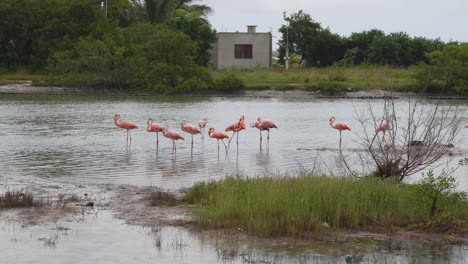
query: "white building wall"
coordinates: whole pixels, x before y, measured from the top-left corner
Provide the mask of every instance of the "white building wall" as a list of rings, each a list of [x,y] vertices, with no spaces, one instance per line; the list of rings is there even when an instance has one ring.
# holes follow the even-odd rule
[[[266,67],[267,68],[271,67],[272,39],[270,33],[254,33],[236,32],[234,33],[218,33],[218,39],[213,50],[213,65],[215,69],[234,68]],[[235,44],[252,44],[252,59],[235,59]]]

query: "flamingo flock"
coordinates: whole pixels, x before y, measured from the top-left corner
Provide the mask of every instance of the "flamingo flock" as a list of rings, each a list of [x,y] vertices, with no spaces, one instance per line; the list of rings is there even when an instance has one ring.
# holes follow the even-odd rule
[[[245,118],[243,114],[238,121],[226,127],[225,132],[221,131],[217,131],[212,126],[208,130],[208,137],[218,140],[218,154],[219,152],[219,141],[220,139],[225,147],[226,154],[228,153],[229,147],[232,139],[237,135],[236,142],[239,146],[239,132],[246,129]],[[173,153],[176,153],[176,146],[175,142],[178,140],[185,140],[183,136],[177,131],[171,130],[166,126],[158,123],[155,123],[153,118],[149,117],[147,121],[147,126],[146,131],[152,133],[156,133],[156,149],[158,152],[159,144],[159,133],[163,133],[163,136],[173,141]],[[203,141],[204,138],[204,133],[207,123],[207,118],[201,118],[198,123],[198,127],[189,123],[185,119],[179,124],[182,131],[191,135],[191,146],[193,151],[194,135],[200,134]],[[114,114],[114,122],[117,127],[127,130],[127,149],[131,144],[131,137],[130,130],[139,128],[136,124],[130,121],[125,120],[119,122],[120,114]],[[268,130],[268,141],[269,139],[269,130],[278,126],[272,121],[258,117],[258,119],[252,127],[257,127],[260,131],[260,145],[262,140],[261,131]],[[230,131],[234,132],[231,137],[226,132]],[[224,139],[229,140],[227,146]]]
[[[219,140],[223,143],[227,156],[231,141],[236,135],[236,140],[237,148],[239,145],[239,132],[246,129],[245,118],[243,114],[237,122],[233,123],[225,128],[225,131],[218,131],[211,127],[208,130],[208,135],[209,137],[217,140],[218,146],[218,155],[220,147]],[[169,130],[168,127],[158,123],[154,123],[153,118],[149,117],[147,121],[147,132],[156,133],[156,145],[157,151],[159,146],[159,133],[163,133],[163,136],[173,141],[173,154],[176,150],[175,140],[185,140],[183,136],[178,132],[173,130]],[[191,135],[191,146],[193,151],[193,136],[199,134],[201,135],[201,139],[204,140],[204,133],[207,122],[207,118],[201,118],[198,123],[198,127],[189,123],[185,120],[182,120],[181,125],[181,130]],[[255,122],[251,124],[251,128],[258,128],[260,135],[260,151],[262,148],[262,131],[267,131],[267,147],[270,139],[270,129],[278,128],[275,122],[271,120],[259,117]],[[117,127],[127,130],[127,148],[131,142],[132,138],[130,131],[139,127],[136,124],[128,120],[124,120],[119,122],[120,114],[114,114],[114,122]],[[329,118],[329,125],[334,129],[338,130],[340,134],[340,148],[341,150],[342,131],[351,130],[349,126],[341,122],[335,122],[336,118],[333,116]],[[382,119],[381,123],[375,127],[375,134],[392,130],[391,121],[386,119]],[[224,132],[233,132],[231,136]],[[463,126],[468,129],[468,123]],[[224,141],[224,139],[228,140],[227,145]],[[389,118],[395,118],[391,114]]]

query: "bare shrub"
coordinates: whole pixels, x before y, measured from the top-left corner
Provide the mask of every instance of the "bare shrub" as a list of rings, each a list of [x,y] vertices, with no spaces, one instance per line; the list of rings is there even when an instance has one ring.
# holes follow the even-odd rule
[[[367,109],[357,115],[364,132],[361,136],[362,144],[366,148],[371,158],[375,176],[382,178],[393,178],[400,182],[406,177],[424,170],[438,161],[454,146],[456,136],[460,128],[461,120],[458,108],[451,106],[442,106],[439,102],[435,106],[427,107],[416,101],[409,100],[405,106],[396,105],[394,99],[385,99],[382,112],[377,112],[374,106],[369,102]],[[378,130],[378,126],[387,128]]]

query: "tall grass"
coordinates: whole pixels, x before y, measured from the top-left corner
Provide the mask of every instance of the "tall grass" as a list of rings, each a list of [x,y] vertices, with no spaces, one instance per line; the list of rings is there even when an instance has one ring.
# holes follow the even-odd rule
[[[287,71],[283,69],[266,69],[262,68],[246,69],[230,69],[212,72],[215,77],[220,78],[225,75],[232,74],[237,76],[245,82],[247,88],[255,89],[262,88],[271,88],[286,89],[290,88],[319,89],[322,84],[328,81],[339,82],[345,87],[351,88],[355,90],[370,89],[381,89],[386,90],[391,89],[397,91],[417,91],[418,85],[413,75],[413,70],[405,68],[386,66],[376,66],[363,65],[345,68],[294,68]]]
[[[378,180],[370,177],[357,180],[345,177],[304,176],[294,177],[283,176],[274,178],[243,178],[229,177],[221,181],[197,184],[184,196],[185,200],[196,204],[195,213],[200,224],[212,228],[241,228],[250,233],[263,236],[278,235],[290,235],[294,236],[310,232],[319,232],[327,229],[356,228],[369,225],[389,227],[394,226],[405,226],[424,221],[427,214],[420,206],[409,186],[393,182]]]

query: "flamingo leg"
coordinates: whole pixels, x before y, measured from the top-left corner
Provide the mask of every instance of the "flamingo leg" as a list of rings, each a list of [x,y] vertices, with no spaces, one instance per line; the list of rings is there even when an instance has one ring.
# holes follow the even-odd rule
[[[219,139],[217,139],[218,147],[218,157],[219,155],[219,151],[220,147],[219,143]]]
[[[222,138],[221,140],[225,147],[226,155],[228,154],[228,150],[227,146]]]
[[[193,149],[193,134],[191,134],[191,146]]]
[[[340,136],[339,147],[341,153],[342,139],[342,132],[343,131],[339,130]]]
[[[262,150],[262,134],[261,130],[259,130],[260,134],[260,150]]]
[[[231,141],[234,137],[234,135],[238,132],[234,132],[233,130],[233,133],[231,137],[228,142],[228,150],[231,142]]]
[[[267,139],[268,142],[270,138],[269,131],[270,130],[267,130],[268,134]]]

